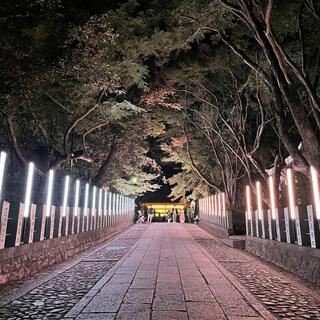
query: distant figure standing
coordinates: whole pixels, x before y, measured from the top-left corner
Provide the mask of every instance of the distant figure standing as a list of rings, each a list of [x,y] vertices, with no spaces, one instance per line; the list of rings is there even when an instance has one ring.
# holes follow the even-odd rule
[[[199,215],[196,215],[194,219],[193,218],[194,224],[195,222],[198,226],[199,220],[200,220]]]
[[[166,216],[168,224],[169,223],[172,221],[172,213],[173,212],[169,211]]]
[[[176,223],[177,221],[177,211],[176,207],[173,207],[172,211],[173,223]]]
[[[148,223],[151,223],[153,218],[154,212],[153,208],[151,207],[153,206],[149,206],[147,210],[148,218]]]
[[[185,214],[184,209],[180,209],[179,212],[179,217],[180,223],[185,223]]]
[[[138,211],[139,214],[138,218],[137,223],[144,223],[145,219],[145,218],[142,212],[141,211],[141,210]]]

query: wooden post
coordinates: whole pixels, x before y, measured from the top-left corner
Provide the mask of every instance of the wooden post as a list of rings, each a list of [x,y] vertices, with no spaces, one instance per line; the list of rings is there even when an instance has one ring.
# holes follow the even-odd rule
[[[2,206],[1,214],[0,227],[0,249],[3,249],[5,246],[6,235],[7,231],[8,219],[10,207],[10,203],[6,201],[3,201]]]
[[[15,242],[15,246],[19,246],[21,244],[21,240],[22,230],[24,218],[24,206],[26,206],[22,203],[20,203],[19,211],[18,216],[16,232]]]
[[[36,205],[32,203],[31,206],[29,218],[29,230],[28,243],[32,243],[33,241],[34,236],[35,220],[36,209]]]
[[[47,222],[46,219],[46,205],[43,205],[42,208],[41,222],[40,235],[40,241],[44,240],[45,236],[46,222]]]
[[[57,207],[58,213],[58,237],[61,237],[62,233],[62,217],[63,219],[62,214],[62,206],[58,206],[60,207]]]

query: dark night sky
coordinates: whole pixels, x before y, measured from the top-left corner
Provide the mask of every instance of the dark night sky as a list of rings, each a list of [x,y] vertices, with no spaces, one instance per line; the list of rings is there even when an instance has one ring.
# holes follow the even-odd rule
[[[171,200],[167,197],[171,194],[171,189],[169,185],[162,182],[162,177],[159,177],[159,180],[161,180],[161,188],[154,192],[148,192],[141,197],[138,198],[138,202],[171,202]],[[180,171],[180,169],[179,168],[174,166],[175,165],[162,165],[163,175],[167,178],[171,177],[171,176]]]

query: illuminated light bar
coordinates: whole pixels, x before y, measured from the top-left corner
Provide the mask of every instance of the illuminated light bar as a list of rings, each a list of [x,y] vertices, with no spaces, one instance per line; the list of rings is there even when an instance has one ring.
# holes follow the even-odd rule
[[[99,193],[98,208],[98,215],[101,216],[102,210],[102,189],[99,189]]]
[[[92,205],[92,213],[93,215],[94,211],[96,203],[96,188],[94,185],[93,190]]]
[[[251,220],[252,218],[251,203],[250,187],[248,186],[246,186],[246,193],[247,207],[248,219]]]
[[[49,217],[51,212],[52,198],[53,185],[54,179],[54,171],[52,170],[49,171],[48,184],[47,191],[46,208],[46,217]]]
[[[275,220],[276,218],[276,208],[275,195],[274,180],[273,176],[269,176],[269,189],[270,195],[271,207],[272,219]]]
[[[113,202],[112,200],[113,208],[113,214],[116,215],[116,194],[113,194]]]
[[[25,199],[25,201],[24,206],[25,204],[24,211],[24,217],[28,217],[29,215],[31,200],[32,187],[33,181],[34,165],[31,161],[31,163],[29,163],[27,181]]]
[[[116,211],[119,216],[119,194],[116,194]]]
[[[75,210],[74,215],[76,216],[78,215],[79,199],[80,183],[80,181],[78,180],[76,180],[75,195],[74,210]]]
[[[217,199],[217,195],[216,193],[214,197],[215,207],[215,215],[218,215],[218,208]]]
[[[88,215],[87,214],[88,209],[89,193],[89,185],[90,184],[86,183],[85,192],[84,207],[84,216]]]
[[[5,165],[7,154],[5,152],[1,152],[0,155],[0,197],[1,199],[2,184],[3,186],[4,174]]]
[[[287,169],[286,173],[287,177],[288,189],[289,203],[290,213],[291,219],[295,219],[295,207],[294,190],[294,185],[292,169]]]
[[[64,194],[63,199],[62,216],[64,217],[66,216],[66,212],[68,203],[69,190],[70,178],[69,176],[66,176],[65,179]]]
[[[317,172],[315,168],[313,167],[311,167],[312,184],[313,188],[314,201],[316,214],[317,219],[320,220],[320,199],[319,186],[319,182]]]
[[[225,194],[223,191],[222,196],[222,206],[223,216],[225,216],[226,212],[226,203]]]
[[[112,194],[113,193],[109,192],[109,206],[108,215],[111,216],[112,214]]]
[[[104,207],[103,212],[104,216],[106,216],[107,208],[107,193],[105,189],[104,191],[104,204],[103,209]]]
[[[259,181],[257,181],[256,184],[257,200],[258,216],[260,221],[262,219],[263,211],[262,213],[262,208],[261,191],[261,186]]]
[[[218,198],[218,213],[220,217],[221,214],[221,195],[219,192],[217,196]]]

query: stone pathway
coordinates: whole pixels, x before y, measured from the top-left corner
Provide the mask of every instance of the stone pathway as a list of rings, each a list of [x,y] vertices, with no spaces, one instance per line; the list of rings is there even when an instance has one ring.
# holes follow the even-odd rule
[[[142,320],[146,319],[163,320],[171,319],[180,320],[188,319],[193,320],[200,319],[204,320],[215,319],[243,320],[252,319],[275,319],[240,283],[221,272],[213,262],[209,254],[194,241],[187,225],[173,224],[156,224],[145,225],[146,231],[131,252],[108,279],[94,287],[65,317],[70,320],[74,319],[78,320],[95,319]]]
[[[228,247],[195,225],[155,223],[150,225],[136,225],[112,240],[64,264],[49,270],[32,280],[26,282],[17,289],[0,291],[0,319],[47,319],[84,320],[88,319],[147,320],[197,320],[217,319],[230,320],[291,319],[320,319],[320,300],[319,291],[310,289],[290,276],[262,262],[258,259],[242,251]]]

